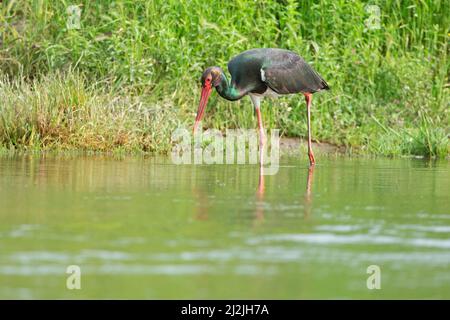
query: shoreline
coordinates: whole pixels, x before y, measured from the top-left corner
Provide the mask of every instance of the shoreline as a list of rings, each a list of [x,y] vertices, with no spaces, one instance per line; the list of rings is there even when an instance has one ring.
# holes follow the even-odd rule
[[[0,148],[0,157],[7,156],[59,156],[63,157],[68,156],[96,156],[115,157],[119,156],[136,157],[166,157],[170,155],[170,152],[159,153],[157,152],[146,152],[139,150],[134,151],[115,149],[107,151],[103,150],[86,150],[74,148],[64,148],[58,149],[56,148],[44,150],[34,149],[36,150],[28,150],[24,149],[12,150],[4,148]],[[354,158],[359,158],[363,157],[372,158],[401,159],[406,159],[443,160],[450,161],[450,154],[443,158],[433,157],[428,157],[421,155],[403,155],[391,156],[375,154],[368,152],[360,152],[360,148],[349,149],[349,148],[324,141],[312,141],[313,149],[314,153],[321,156],[346,156]],[[307,153],[307,140],[299,137],[280,137],[280,156],[295,156]]]

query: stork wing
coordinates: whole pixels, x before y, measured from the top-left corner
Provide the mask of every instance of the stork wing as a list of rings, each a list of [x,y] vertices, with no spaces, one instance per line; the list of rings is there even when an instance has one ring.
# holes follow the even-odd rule
[[[299,92],[312,93],[329,88],[328,84],[321,78],[319,74],[308,65],[301,57],[296,54],[291,52],[278,55],[269,63],[261,68],[261,79],[274,91],[280,94],[299,93]]]

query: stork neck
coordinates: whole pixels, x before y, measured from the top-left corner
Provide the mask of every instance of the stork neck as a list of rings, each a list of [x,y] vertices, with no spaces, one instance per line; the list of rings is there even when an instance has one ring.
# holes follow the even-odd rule
[[[219,95],[228,100],[232,101],[240,99],[240,98],[246,94],[242,91],[237,88],[232,84],[229,81],[224,73],[222,72],[221,76],[221,80],[220,84],[216,87],[216,89],[219,94]]]

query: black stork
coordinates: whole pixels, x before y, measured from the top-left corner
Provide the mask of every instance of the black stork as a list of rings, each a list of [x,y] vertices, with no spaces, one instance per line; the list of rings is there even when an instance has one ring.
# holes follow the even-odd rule
[[[202,91],[193,131],[195,132],[197,127],[203,116],[213,86],[222,98],[233,101],[249,95],[253,103],[257,116],[260,135],[260,148],[265,142],[260,106],[261,98],[265,96],[274,96],[300,93],[304,95],[306,101],[307,111],[308,145],[308,152],[311,167],[315,162],[311,141],[310,107],[313,93],[323,90],[328,90],[329,86],[321,76],[297,54],[288,50],[272,48],[260,48],[246,51],[234,57],[228,64],[228,69],[231,76],[230,82],[221,68],[216,66],[207,68],[203,73],[201,79]]]

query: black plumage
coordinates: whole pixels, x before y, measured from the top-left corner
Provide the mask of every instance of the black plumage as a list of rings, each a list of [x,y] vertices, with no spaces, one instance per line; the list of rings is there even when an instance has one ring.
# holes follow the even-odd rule
[[[221,68],[216,66],[207,68],[203,73],[201,79],[202,91],[193,131],[195,132],[197,127],[203,116],[212,88],[216,89],[220,96],[230,101],[236,101],[247,95],[251,98],[258,121],[260,141],[260,163],[263,164],[263,147],[265,139],[261,111],[261,96],[277,94],[282,95],[300,93],[304,95],[306,103],[308,138],[308,154],[311,166],[315,165],[315,160],[312,148],[311,131],[311,110],[312,94],[319,91],[329,89],[328,85],[322,77],[296,53],[287,50],[270,48],[261,48],[246,51],[236,56],[227,64],[231,77],[230,82]]]
[[[293,52],[288,50],[271,48],[262,48],[249,50],[242,53],[233,58],[228,64],[228,68],[232,77],[231,84],[240,90],[250,93],[255,93],[262,94],[269,88],[279,94],[306,93],[314,93],[323,90],[330,89],[325,80],[300,56]]]

